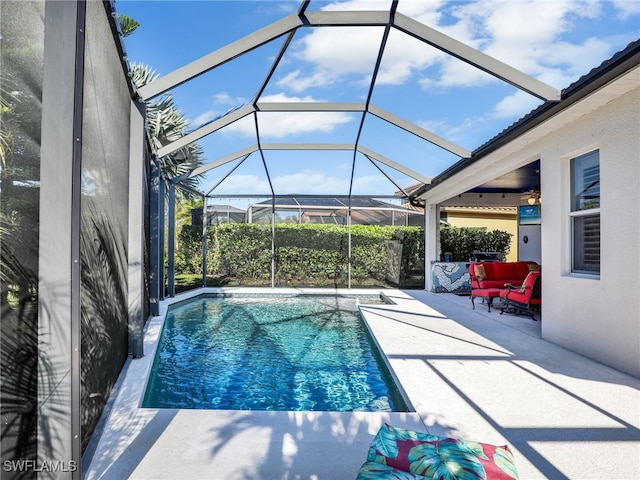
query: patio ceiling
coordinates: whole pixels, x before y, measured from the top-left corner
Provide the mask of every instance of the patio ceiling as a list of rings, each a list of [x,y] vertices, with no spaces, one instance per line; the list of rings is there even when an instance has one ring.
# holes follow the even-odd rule
[[[461,145],[436,133],[428,126],[451,117],[469,118],[479,114],[450,111],[446,95],[459,95],[441,89],[399,88],[384,81],[384,75],[394,67],[385,63],[388,52],[401,50],[407,41],[412,42],[411,52],[420,52],[417,46],[435,56],[445,55],[455,62],[459,71],[473,76],[484,71],[465,110],[482,112],[492,106],[483,95],[482,85],[502,85],[493,102],[522,91],[539,103],[560,101],[560,91],[454,38],[434,29],[402,12],[403,1],[390,1],[387,9],[374,11],[314,10],[312,1],[302,1],[298,11],[211,52],[138,89],[138,93],[144,101],[181,89],[212,84],[216,70],[229,68],[244,61],[268,63],[262,78],[256,80],[256,92],[223,114],[198,126],[181,138],[158,148],[155,154],[159,158],[172,154],[194,142],[206,142],[206,163],[171,181],[178,184],[188,178],[199,178],[202,195],[213,197],[219,192],[232,193],[232,178],[243,171],[251,172],[257,183],[251,193],[267,196],[308,193],[350,197],[360,194],[388,196],[399,190],[408,196],[404,189],[415,182],[429,183],[432,176],[471,154],[485,139],[499,132],[477,139],[477,145]],[[369,65],[368,79],[358,78],[361,88],[356,98],[344,98],[340,83],[325,91],[323,101],[309,95],[302,97],[283,97],[278,95],[277,81],[304,69],[304,59],[297,57],[295,49],[312,31],[331,29],[331,36],[344,35],[343,49],[362,48]],[[275,171],[303,174],[324,168],[336,173],[338,164],[345,165],[344,181],[335,181],[332,187],[321,192],[291,191],[291,185],[274,184]],[[321,122],[324,115],[339,115],[338,127],[309,135],[274,135],[269,128],[275,122],[290,122],[293,131],[297,122],[307,122],[315,116]],[[483,187],[490,191],[500,188],[523,191],[531,187],[531,167]],[[373,45],[359,45],[358,33],[366,31],[369,39],[373,28],[379,41]],[[232,146],[228,140],[231,133],[248,129],[252,135],[235,141]],[[409,117],[396,114],[398,104],[408,105]],[[383,181],[357,183],[356,172],[363,178],[376,177]]]

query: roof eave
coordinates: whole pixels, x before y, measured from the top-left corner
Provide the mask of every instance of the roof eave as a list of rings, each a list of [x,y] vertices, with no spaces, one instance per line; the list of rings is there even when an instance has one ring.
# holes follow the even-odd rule
[[[417,190],[411,197],[418,198],[437,185],[442,183],[481,159],[516,139],[522,135],[613,81],[627,72],[640,65],[640,40],[636,40],[627,47],[562,91],[561,101],[547,101],[529,113],[489,141],[477,149],[467,158],[463,158],[432,179],[430,183]]]

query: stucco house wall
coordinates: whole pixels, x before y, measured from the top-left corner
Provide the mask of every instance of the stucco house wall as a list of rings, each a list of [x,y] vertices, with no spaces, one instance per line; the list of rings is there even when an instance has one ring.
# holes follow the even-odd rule
[[[427,230],[425,242],[427,262],[436,258],[438,245],[435,230],[436,206],[474,187],[538,159],[541,163],[542,231],[543,298],[541,331],[543,338],[640,378],[640,209],[640,67],[635,67],[606,85],[493,151],[426,191],[421,197],[426,203],[425,211]],[[569,159],[594,149],[600,150],[601,209],[601,271],[599,277],[571,274],[570,198]]]
[[[543,311],[542,336],[546,339],[640,377],[640,212],[640,94],[640,88],[636,88],[599,109],[553,133],[540,142],[541,182],[543,186],[542,253],[544,273],[543,278]],[[600,154],[601,203],[601,270],[599,278],[570,274],[571,246],[569,213],[569,159],[598,147]]]

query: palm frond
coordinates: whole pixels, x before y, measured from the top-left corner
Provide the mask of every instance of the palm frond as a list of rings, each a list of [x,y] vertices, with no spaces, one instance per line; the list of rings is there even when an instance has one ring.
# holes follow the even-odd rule
[[[166,94],[146,102],[147,128],[152,144],[158,149],[180,139],[189,132],[190,124],[188,120],[176,105],[172,94]],[[204,151],[200,144],[193,143],[178,150],[162,158],[161,165],[166,178],[174,178],[188,172],[204,163]],[[157,74],[151,67],[141,64],[131,64],[132,79],[139,88],[159,78]],[[196,190],[200,182],[200,178],[190,178],[184,182],[189,187]],[[192,196],[183,190],[178,190],[179,201]]]
[[[120,26],[120,29],[124,37],[126,37],[135,31],[140,25],[137,21],[130,17],[122,13],[118,13],[116,18]]]

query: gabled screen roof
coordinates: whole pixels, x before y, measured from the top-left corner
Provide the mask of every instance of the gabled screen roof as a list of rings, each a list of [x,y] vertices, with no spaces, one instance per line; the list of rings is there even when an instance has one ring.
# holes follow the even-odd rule
[[[166,36],[175,38],[165,42],[168,58],[151,57],[163,64],[159,78],[137,88],[141,98],[149,102],[170,94],[178,105],[187,104],[191,128],[181,138],[158,146],[156,153],[161,158],[173,155],[186,145],[198,143],[204,152],[202,164],[173,180],[197,179],[200,191],[207,195],[231,194],[278,195],[310,194],[331,196],[390,195],[416,183],[428,183],[431,178],[472,153],[476,148],[537,106],[560,99],[560,87],[569,83],[565,64],[569,59],[549,59],[554,55],[568,55],[564,50],[541,55],[535,50],[555,44],[538,30],[550,27],[534,23],[545,19],[558,25],[569,19],[594,23],[593,18],[559,8],[541,16],[542,3],[535,8],[527,2],[495,2],[491,5],[479,2],[355,1],[343,2],[177,2],[140,2],[157,11],[150,28],[161,22],[159,15],[165,11]],[[566,28],[554,43],[574,45],[575,52],[584,52],[590,38]],[[141,22],[140,30],[126,39],[134,45],[145,26],[145,18],[136,18],[136,10],[127,11],[135,2],[124,1],[116,7]],[[602,45],[592,39],[591,53],[606,56],[619,46],[609,39]],[[623,28],[637,36],[637,13],[631,12],[626,20],[608,28]]]

